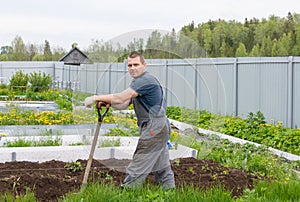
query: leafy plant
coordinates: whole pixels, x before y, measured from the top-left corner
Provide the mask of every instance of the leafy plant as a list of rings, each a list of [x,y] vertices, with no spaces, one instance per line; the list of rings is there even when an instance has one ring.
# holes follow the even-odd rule
[[[110,180],[114,179],[113,178],[110,174],[106,173],[105,179]]]
[[[77,161],[71,161],[73,162],[68,162],[64,167],[66,170],[72,173],[79,172],[77,171],[82,171],[83,169],[81,162]]]
[[[0,95],[7,95],[9,92],[9,87],[5,84],[0,84]]]
[[[27,90],[29,78],[28,74],[24,74],[22,70],[18,70],[20,71],[15,72],[15,74],[13,74],[10,80],[10,84],[9,85],[11,90],[19,92],[25,92]]]
[[[195,110],[188,110],[184,108],[176,107],[168,107],[167,114],[168,117],[177,120],[194,125],[195,121],[198,120],[198,125],[195,126],[211,130],[239,138],[251,141],[271,147],[277,149],[295,154],[300,154],[300,129],[284,128],[281,122],[270,124],[265,121],[265,118],[261,112],[254,113],[250,112],[246,118],[244,119],[238,116],[222,116],[218,114],[212,114],[205,110],[201,111]],[[184,111],[189,111],[190,117],[186,119],[185,116]]]
[[[29,76],[29,82],[31,85],[30,87],[31,91],[36,92],[41,92],[47,90],[51,87],[52,83],[52,79],[50,74],[46,75],[46,74],[44,71],[43,74],[41,72],[37,73],[35,72],[31,72]]]
[[[175,159],[174,162],[175,165],[178,166],[180,165],[180,159]]]

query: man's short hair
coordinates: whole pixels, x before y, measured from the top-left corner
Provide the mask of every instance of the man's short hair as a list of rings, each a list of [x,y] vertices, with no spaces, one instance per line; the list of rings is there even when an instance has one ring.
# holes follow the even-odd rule
[[[130,53],[128,57],[129,58],[134,58],[139,57],[140,58],[140,62],[143,64],[145,62],[144,58],[141,53],[138,52],[138,51],[134,51]]]

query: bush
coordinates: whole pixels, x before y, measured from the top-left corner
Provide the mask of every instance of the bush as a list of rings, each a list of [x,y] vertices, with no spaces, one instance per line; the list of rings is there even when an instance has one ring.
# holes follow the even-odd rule
[[[4,84],[0,84],[0,95],[7,95],[9,91],[9,90],[8,86]]]
[[[10,85],[9,85],[11,90],[19,92],[25,92],[28,86],[29,77],[28,74],[24,74],[22,70],[20,70],[13,74],[10,80]]]
[[[38,73],[34,72],[32,73],[30,73],[29,80],[31,87],[30,86],[31,91],[36,92],[41,92],[49,89],[52,84],[52,79],[50,74],[46,75],[46,73],[41,74],[41,72]]]

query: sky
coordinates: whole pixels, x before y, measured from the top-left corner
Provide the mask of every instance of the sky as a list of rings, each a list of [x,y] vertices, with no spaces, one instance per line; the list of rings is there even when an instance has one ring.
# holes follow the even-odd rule
[[[260,20],[263,18],[267,19],[272,15],[282,17],[286,17],[288,12],[300,14],[300,5],[299,0],[212,0],[205,1],[201,0],[151,0],[137,1],[115,0],[87,0],[83,1],[75,0],[53,0],[49,1],[41,0],[0,0],[0,47],[10,45],[16,36],[20,36],[25,44],[34,44],[43,45],[46,39],[50,44],[51,48],[61,47],[68,51],[70,50],[73,43],[77,43],[79,48],[83,50],[87,49],[95,40],[106,42],[111,41],[117,42],[125,38],[130,41],[134,38],[148,37],[151,32],[155,30],[169,32],[174,28],[177,33],[184,26],[190,24],[193,20],[196,25],[212,20],[222,19],[227,21],[232,20],[244,22],[245,18],[251,19],[255,17]]]

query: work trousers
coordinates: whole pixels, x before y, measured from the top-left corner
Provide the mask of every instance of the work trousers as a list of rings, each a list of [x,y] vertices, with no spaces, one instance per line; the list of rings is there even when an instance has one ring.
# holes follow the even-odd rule
[[[129,187],[134,188],[140,186],[148,175],[153,172],[155,179],[157,183],[162,185],[163,189],[169,189],[175,187],[174,173],[172,171],[169,159],[169,151],[167,146],[167,142],[169,138],[170,134],[170,126],[168,120],[165,118],[161,119],[157,119],[151,120],[145,124],[140,127],[140,132],[141,136],[138,142],[137,147],[133,156],[133,159],[129,165],[126,170],[126,177],[123,182],[122,187]]]

